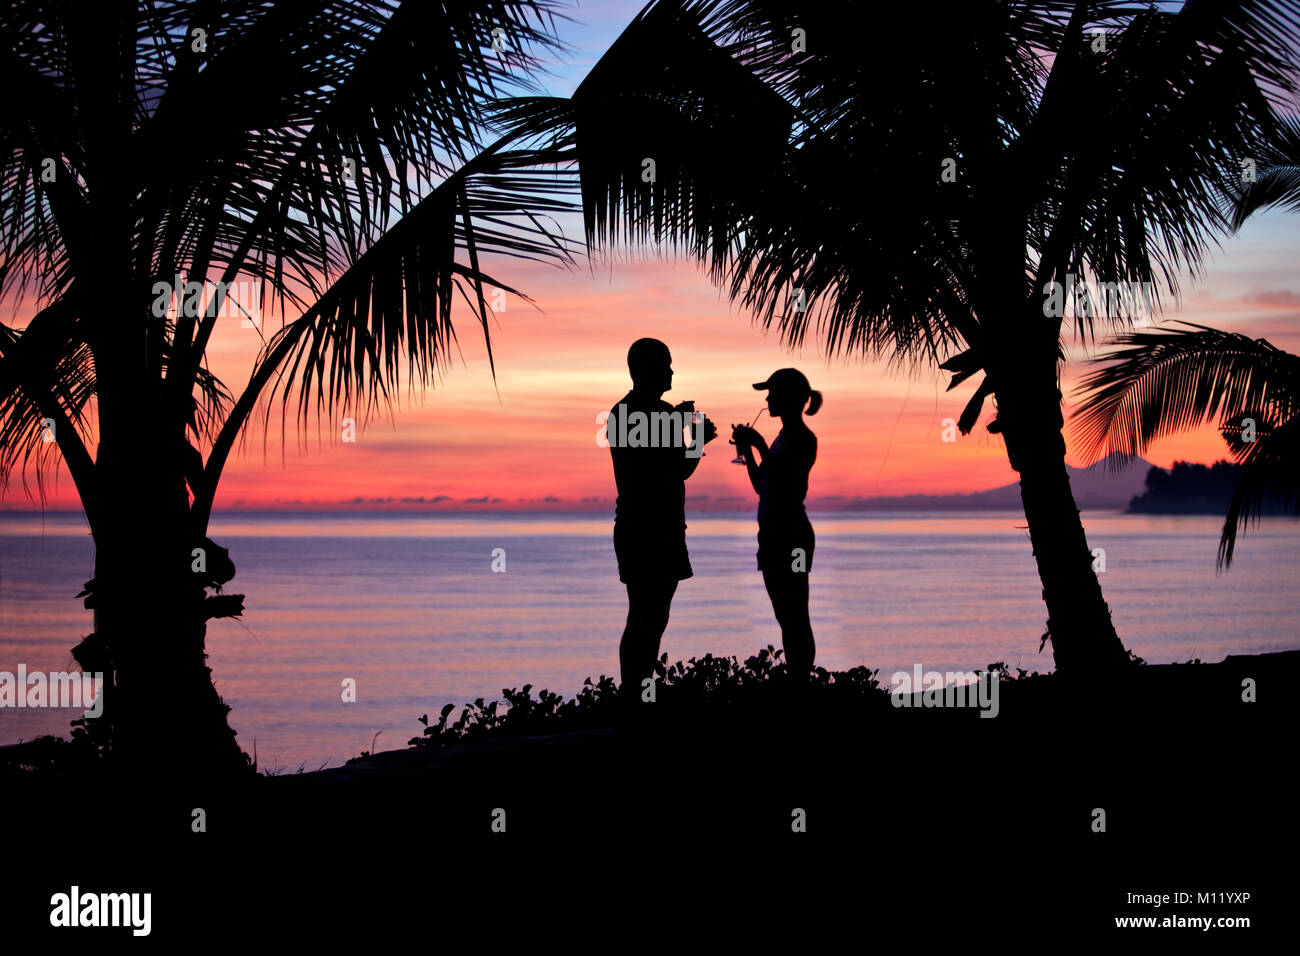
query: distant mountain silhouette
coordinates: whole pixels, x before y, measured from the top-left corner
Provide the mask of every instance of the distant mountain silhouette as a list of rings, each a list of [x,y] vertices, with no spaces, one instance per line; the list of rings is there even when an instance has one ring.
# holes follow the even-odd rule
[[[1075,499],[1081,509],[1125,509],[1133,498],[1145,491],[1147,475],[1155,466],[1143,458],[1116,452],[1086,468],[1067,467]],[[858,511],[1011,510],[1022,508],[1019,482],[988,490],[966,494],[892,496],[855,500],[843,506],[844,510]]]

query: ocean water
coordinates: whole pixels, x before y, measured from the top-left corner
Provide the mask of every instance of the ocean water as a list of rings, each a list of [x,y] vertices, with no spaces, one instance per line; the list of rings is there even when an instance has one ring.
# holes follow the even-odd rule
[[[209,661],[244,750],[256,750],[260,766],[287,771],[337,765],[364,750],[399,748],[420,732],[419,715],[530,683],[571,697],[588,676],[618,675],[617,645],[626,612],[626,595],[615,568],[609,519],[584,516],[230,513],[215,517],[210,535],[229,550],[239,572],[228,590],[247,595],[244,619],[209,622]],[[1031,670],[1051,670],[1050,647],[1037,653],[1046,615],[1022,514],[984,513],[813,515],[818,544],[811,579],[811,611],[820,665],[836,670],[864,664],[887,678],[898,669],[973,670],[999,660]],[[1220,519],[1209,516],[1152,517],[1085,513],[1090,544],[1107,552],[1103,587],[1124,644],[1153,664],[1300,648],[1300,523],[1268,518],[1241,538],[1232,571],[1216,575],[1215,558]],[[92,629],[91,615],[74,596],[93,571],[93,547],[81,515],[0,513],[0,671],[73,669],[69,648]],[[754,524],[746,517],[692,518],[687,541],[696,576],[680,584],[662,649],[672,662],[710,653],[744,658],[781,639],[755,564]],[[0,709],[0,744],[67,731],[73,710]],[[341,700],[346,678],[356,681],[356,703]],[[504,549],[505,573],[492,571],[494,549]]]

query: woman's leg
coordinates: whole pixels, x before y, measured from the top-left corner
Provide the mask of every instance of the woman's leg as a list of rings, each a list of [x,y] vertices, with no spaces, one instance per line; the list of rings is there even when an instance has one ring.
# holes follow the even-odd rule
[[[794,677],[806,679],[812,671],[815,655],[815,645],[809,617],[809,585],[807,572],[792,571],[779,567],[763,569],[763,579],[782,633],[782,641],[789,673]]]

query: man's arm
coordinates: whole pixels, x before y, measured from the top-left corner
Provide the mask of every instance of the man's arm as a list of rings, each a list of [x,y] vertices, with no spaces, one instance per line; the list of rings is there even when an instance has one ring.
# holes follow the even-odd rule
[[[689,479],[693,474],[697,467],[700,460],[698,456],[693,457],[683,454],[683,464],[681,474],[683,480]]]
[[[699,438],[698,427],[693,421],[691,426],[691,443],[689,447],[683,450],[682,480],[689,479],[697,468],[702,455],[689,455],[685,452],[694,447]],[[704,430],[704,445],[713,440],[717,435],[716,427],[712,421],[705,417],[703,426]]]

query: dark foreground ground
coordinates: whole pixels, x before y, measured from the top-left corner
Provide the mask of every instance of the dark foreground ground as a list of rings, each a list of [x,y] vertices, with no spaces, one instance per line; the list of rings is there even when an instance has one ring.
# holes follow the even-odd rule
[[[1248,948],[1291,928],[1296,865],[1296,688],[1300,651],[1200,665],[1147,666],[1123,681],[1070,686],[1053,677],[1001,684],[998,717],[980,719],[974,711],[804,706],[778,719],[770,707],[658,718],[643,730],[600,730],[377,755],[338,770],[253,780],[231,790],[5,776],[4,931],[8,941],[39,931],[75,944],[154,945],[183,940],[334,942],[360,935],[375,945],[404,936],[404,947],[530,945],[552,948],[694,948],[702,938],[737,949],[742,940],[819,951],[835,946],[1040,946],[1102,935],[1164,950]],[[49,929],[50,897],[76,883],[85,891],[152,892],[152,938],[134,940],[126,929]],[[1116,928],[1115,917],[1249,917],[1247,928]],[[1160,907],[1130,902],[1129,894],[1171,894]],[[206,833],[192,832],[193,809],[206,812]],[[1257,703],[1242,702],[1245,679],[1255,680]]]

